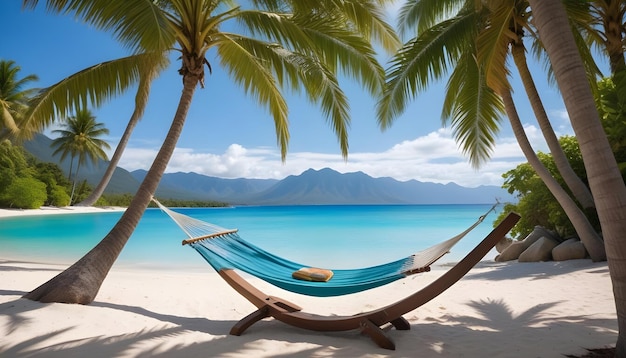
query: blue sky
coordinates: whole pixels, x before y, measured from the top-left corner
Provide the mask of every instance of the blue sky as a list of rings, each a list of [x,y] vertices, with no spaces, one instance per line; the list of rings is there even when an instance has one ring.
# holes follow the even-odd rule
[[[391,177],[403,181],[413,179],[426,182],[453,183],[469,187],[484,185],[502,185],[501,175],[525,160],[510,129],[508,119],[504,118],[492,159],[476,171],[472,168],[451,137],[449,128],[443,128],[440,119],[445,83],[439,83],[414,100],[403,115],[396,120],[391,128],[383,132],[378,127],[375,117],[375,101],[354,82],[345,81],[341,84],[350,98],[352,122],[349,133],[350,150],[348,160],[343,160],[336,137],[319,110],[297,95],[288,97],[291,139],[286,163],[281,162],[271,117],[228,78],[212,53],[207,57],[213,66],[213,74],[207,77],[205,88],[197,91],[182,135],[167,172],[193,172],[224,178],[268,178],[281,179],[289,175],[297,175],[309,168],[319,169],[329,167],[342,173],[361,171],[373,177]],[[21,1],[3,1],[0,7],[0,20],[5,33],[0,50],[0,59],[15,61],[21,69],[19,78],[33,73],[40,78],[35,87],[46,87],[88,66],[128,54],[108,34],[94,30],[70,17],[46,13],[42,2],[36,10],[21,10]],[[148,169],[166,133],[179,100],[182,83],[177,71],[179,65],[174,59],[169,69],[154,83],[148,107],[142,121],[135,129],[119,165],[127,170]],[[114,149],[132,113],[134,92],[130,91],[127,95],[115,99],[98,109],[91,109],[99,122],[103,122],[111,133],[106,139]],[[541,63],[530,65],[547,112],[558,135],[573,134],[559,92],[547,85]],[[547,151],[520,82],[513,77],[514,98],[528,135],[536,150]]]

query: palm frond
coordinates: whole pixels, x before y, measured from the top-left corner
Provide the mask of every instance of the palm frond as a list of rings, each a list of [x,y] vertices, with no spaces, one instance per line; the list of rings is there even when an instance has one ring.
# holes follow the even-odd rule
[[[437,0],[407,0],[400,9],[398,16],[398,22],[397,26],[401,35],[407,35],[410,31],[414,29],[413,36],[419,35],[436,24],[456,16],[459,11],[467,1],[465,0],[449,0],[445,1]]]
[[[101,63],[83,70],[41,91],[33,100],[28,111],[20,123],[20,128],[28,132],[37,131],[51,124],[57,118],[63,118],[67,116],[73,111],[79,108],[99,107],[112,98],[122,93],[139,80],[142,69],[151,64],[157,68],[163,68],[166,60],[161,53],[149,54],[136,55]]]
[[[254,48],[254,43],[240,36],[222,33],[223,37],[217,48],[222,66],[227,70],[235,82],[242,86],[246,93],[256,99],[259,104],[266,107],[274,119],[277,141],[281,149],[281,158],[285,160],[289,141],[288,120],[288,110],[287,105],[267,63],[247,49]]]
[[[171,48],[175,40],[167,19],[156,2],[145,0],[127,0],[123,1],[95,0],[86,1],[80,0],[46,0],[46,9],[50,12],[56,13],[71,14],[78,19],[105,31],[111,31],[120,42],[134,53],[149,51],[165,51]],[[23,7],[28,8],[33,8],[38,4],[39,0],[23,0]]]
[[[477,56],[479,63],[483,64],[486,70],[487,84],[497,92],[501,90],[510,90],[509,71],[506,62],[509,52],[509,44],[513,41],[518,41],[518,35],[512,28],[514,25],[514,8],[506,2],[500,2],[498,6],[489,11],[485,9],[483,13],[484,18],[488,17],[488,23],[481,27],[483,30],[479,32],[476,40]],[[484,13],[488,11],[488,15]]]
[[[340,14],[345,17],[346,22],[353,25],[359,35],[363,36],[366,41],[378,44],[389,53],[395,52],[401,45],[399,38],[393,28],[384,20],[385,16],[380,1],[342,0],[334,0],[325,2],[333,6],[327,9],[327,14]],[[307,0],[311,2],[316,0]]]
[[[501,99],[486,82],[486,73],[478,65],[473,55],[468,51],[459,61],[448,82],[442,115],[442,120],[446,123],[450,122],[455,140],[461,147],[462,152],[468,157],[471,165],[475,168],[480,167],[485,161],[489,159],[495,145],[495,139],[497,135],[504,111]]]
[[[447,73],[449,68],[458,60],[468,42],[473,42],[476,31],[476,19],[474,14],[468,13],[450,20],[444,21],[431,28],[405,44],[391,61],[391,65],[387,70],[387,80],[384,92],[377,105],[377,116],[379,125],[384,129],[389,127],[395,118],[403,112],[409,101],[417,96],[429,86],[432,81],[439,80]]]

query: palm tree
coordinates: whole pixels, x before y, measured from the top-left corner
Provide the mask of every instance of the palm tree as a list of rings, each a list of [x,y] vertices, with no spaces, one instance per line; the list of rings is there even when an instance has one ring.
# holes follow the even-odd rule
[[[14,135],[18,132],[18,128],[17,124],[20,120],[21,116],[25,113],[28,107],[28,102],[35,93],[36,89],[23,89],[28,83],[39,80],[36,75],[31,75],[18,79],[18,74],[21,69],[14,61],[6,60],[0,60],[0,139],[10,135]]]
[[[72,182],[72,173],[74,179],[72,186],[72,191],[70,197],[70,205],[72,201],[78,177],[78,173],[82,164],[86,164],[88,160],[92,163],[96,164],[100,158],[107,161],[108,157],[104,149],[110,149],[110,145],[105,141],[98,137],[109,134],[109,130],[105,128],[103,123],[98,123],[95,118],[89,110],[78,110],[75,116],[71,116],[61,125],[62,129],[53,130],[52,133],[60,135],[52,141],[51,145],[55,150],[52,155],[61,154],[60,160],[63,161],[69,153],[71,157],[68,179]],[[78,157],[76,172],[72,172],[75,157]]]
[[[619,333],[616,345],[616,357],[626,357],[626,264],[626,245],[624,245],[624,234],[626,230],[626,188],[600,120],[589,84],[586,78],[584,67],[573,36],[568,26],[568,18],[560,1],[528,0],[533,12],[534,22],[549,58],[575,133],[578,138],[591,190],[595,199],[605,244],[608,262],[616,304]]]
[[[512,100],[510,85],[507,79],[509,72],[505,62],[509,42],[516,32],[509,30],[507,36],[485,36],[484,31],[491,28],[501,15],[490,11],[487,7],[476,8],[473,1],[456,2],[452,9],[459,9],[454,16],[436,23],[437,19],[444,18],[448,9],[440,2],[416,1],[407,3],[400,12],[401,29],[417,26],[418,36],[408,41],[394,58],[388,76],[388,85],[379,104],[378,117],[382,129],[390,126],[394,118],[403,111],[409,97],[426,88],[430,80],[442,78],[449,66],[455,66],[448,82],[442,118],[451,120],[455,137],[474,166],[478,166],[489,157],[499,125],[502,112],[506,111],[519,144],[525,156],[566,212],[580,237],[594,261],[605,260],[604,248],[601,240],[584,214],[538,159],[523,130]],[[492,50],[496,55],[488,57],[482,53]],[[484,38],[492,38],[491,42],[486,42]],[[507,31],[510,23],[505,21]]]
[[[626,15],[626,2],[618,0],[594,0],[589,2],[590,10],[594,21],[587,28],[588,39],[590,44],[598,46],[608,56],[610,68],[613,74],[626,69],[626,60],[624,56],[624,46],[623,41],[626,34],[626,22],[624,22]]]
[[[135,99],[135,108],[124,132],[117,145],[113,155],[100,181],[87,198],[76,204],[76,206],[91,206],[99,199],[104,192],[115,171],[132,133],[135,127],[142,117],[147,104],[151,85],[153,79],[168,63],[167,58],[161,57],[162,63],[156,63],[156,66],[146,66],[147,73],[139,77],[139,83]]]
[[[581,205],[591,214],[595,215],[593,198],[588,188],[572,168],[554,132],[544,109],[527,65],[523,40],[525,32],[535,33],[530,24],[531,13],[526,1],[515,0],[508,2],[495,1],[486,3],[489,13],[489,26],[484,26],[477,37],[478,49],[478,62],[487,62],[487,81],[505,101],[505,108],[517,139],[527,159],[567,214],[590,255],[594,261],[601,261],[607,258],[602,240],[585,215],[558,184],[539,160],[530,146],[522,128],[516,111],[511,111],[509,107],[514,106],[506,73],[506,57],[511,53],[536,117],[550,150],[555,163],[565,182]],[[590,63],[588,70],[594,79],[599,72],[587,47],[583,46],[579,50],[585,54]],[[573,14],[580,14],[579,2],[574,2],[570,7]],[[588,8],[582,7],[583,12]],[[581,21],[587,20],[585,16]]]
[[[558,169],[567,186],[571,191],[574,198],[586,209],[592,212],[595,205],[592,196],[588,187],[572,168],[562,148],[550,122],[535,86],[534,81],[527,65],[526,50],[522,39],[529,34],[534,37],[535,32],[531,25],[532,14],[529,10],[527,0],[511,0],[509,1],[489,1],[484,4],[489,10],[489,26],[485,26],[480,32],[477,38],[479,50],[478,55],[479,61],[485,61],[489,64],[487,68],[487,82],[495,88],[510,88],[506,74],[506,59],[510,52],[522,80],[523,85],[538,123]],[[581,45],[581,51],[585,51],[589,64],[590,76],[594,78],[599,72],[587,47]],[[575,2],[569,6],[576,15],[582,11],[578,5],[582,2]],[[536,41],[537,49],[541,49],[540,42]],[[579,21],[588,20],[584,18]]]
[[[349,125],[348,102],[338,83],[338,74],[344,74],[362,82],[365,88],[377,96],[384,82],[384,69],[379,64],[371,41],[376,40],[385,50],[394,51],[399,42],[394,31],[384,20],[384,12],[380,5],[386,0],[368,1],[290,1],[252,0],[249,9],[231,6],[232,1],[208,0],[131,1],[87,0],[48,0],[48,8],[58,12],[69,12],[105,30],[113,30],[120,41],[141,52],[163,57],[175,47],[180,54],[183,88],[177,110],[168,133],[152,165],[129,206],[117,223],[99,244],[72,266],[26,295],[26,298],[47,302],[89,303],[93,301],[105,277],[137,225],[152,197],[165,170],[182,130],[196,87],[206,85],[205,66],[212,69],[206,58],[208,50],[215,50],[221,65],[246,92],[268,109],[274,119],[277,138],[284,161],[289,139],[287,106],[282,90],[304,90],[309,100],[321,106],[339,140],[342,153],[345,157],[348,151],[347,130]],[[57,102],[47,103],[47,110],[33,109],[24,125],[50,120],[54,108],[63,111],[75,97],[58,96]],[[230,21],[237,21],[245,32],[235,33],[222,30],[221,26]],[[37,5],[37,0],[25,0],[25,4]]]

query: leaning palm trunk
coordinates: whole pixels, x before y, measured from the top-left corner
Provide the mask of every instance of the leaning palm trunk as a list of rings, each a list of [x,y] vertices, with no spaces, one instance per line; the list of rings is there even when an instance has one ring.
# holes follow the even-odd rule
[[[80,167],[80,159],[77,165],[76,171],[74,174],[74,179],[72,183],[72,187],[69,204],[72,205],[74,198],[76,186],[78,178],[78,174]]]
[[[564,210],[593,261],[603,261],[607,259],[602,240],[581,210],[540,161],[533,149],[525,133],[513,101],[510,90],[502,90],[501,96],[515,136],[528,162],[538,175]]]
[[[104,174],[99,183],[89,196],[82,201],[76,204],[76,206],[90,206],[94,205],[104,192],[115,171],[131,135],[134,128],[139,120],[139,116],[135,116],[136,110],[135,110],[120,140]]]
[[[88,197],[75,206],[90,206],[94,205],[104,192],[115,171],[132,133],[135,127],[141,118],[144,112],[150,92],[151,82],[158,73],[159,66],[149,68],[148,75],[141,77],[136,96],[135,97],[135,108],[127,126],[118,144],[106,170],[99,183]]]
[[[94,300],[106,276],[139,222],[157,188],[181,134],[190,104],[198,82],[198,76],[189,74],[184,76],[184,86],[178,108],[167,136],[152,165],[129,206],[116,224],[100,243],[73,265],[23,297],[43,302],[55,302],[88,304]]]
[[[619,333],[616,345],[616,357],[626,357],[626,191],[626,187],[605,134],[585,72],[584,67],[568,24],[568,19],[561,1],[529,0],[540,37],[549,57],[574,130],[579,142],[592,193],[594,197],[604,239],[616,305]]]
[[[567,157],[563,151],[551,125],[544,108],[527,65],[524,47],[520,40],[512,45],[511,52],[533,110],[534,113],[553,158],[556,166],[567,186],[571,191],[574,197],[581,205],[584,209],[591,209],[595,208],[593,198],[589,189],[577,174],[573,170]]]

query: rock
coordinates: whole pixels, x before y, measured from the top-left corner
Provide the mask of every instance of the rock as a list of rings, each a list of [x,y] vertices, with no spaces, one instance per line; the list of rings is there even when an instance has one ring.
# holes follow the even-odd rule
[[[552,250],[552,254],[553,260],[558,261],[562,261],[576,259],[583,259],[587,257],[587,252],[584,246],[580,240],[576,238],[572,238],[565,241],[557,246]]]
[[[495,247],[498,253],[501,253],[513,243],[513,241],[511,238],[507,237],[503,237],[496,245]]]
[[[518,262],[533,262],[550,261],[552,258],[552,251],[559,243],[550,237],[542,236],[523,252],[519,255]]]
[[[559,236],[552,232],[540,226],[535,226],[534,230],[524,239],[525,240],[513,242],[497,256],[495,260],[498,262],[502,262],[514,260],[518,259],[521,254],[540,238],[545,236],[551,238]]]

